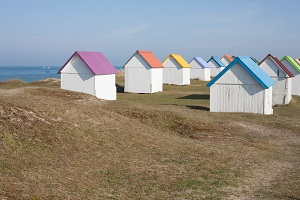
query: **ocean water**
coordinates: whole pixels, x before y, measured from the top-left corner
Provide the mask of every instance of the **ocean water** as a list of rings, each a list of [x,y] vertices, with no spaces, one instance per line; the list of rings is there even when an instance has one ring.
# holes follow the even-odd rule
[[[0,66],[0,82],[4,82],[5,81],[18,79],[24,82],[32,82],[41,80],[49,78],[60,78],[60,74],[57,74],[58,70],[62,67],[60,66],[8,66],[10,67],[4,66]],[[121,69],[121,66],[114,67],[118,70]]]

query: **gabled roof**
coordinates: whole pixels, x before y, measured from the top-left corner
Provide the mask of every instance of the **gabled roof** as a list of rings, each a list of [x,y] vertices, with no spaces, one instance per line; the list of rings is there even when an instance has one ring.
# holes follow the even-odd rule
[[[228,60],[230,61],[228,62],[232,62],[233,60],[233,59],[230,55],[226,54],[222,57],[224,57]]]
[[[237,63],[239,63],[257,82],[261,84],[263,88],[267,89],[269,88],[275,83],[273,79],[268,76],[249,56],[238,56],[224,69],[213,79],[205,86],[209,87],[212,85],[222,76],[232,67]]]
[[[300,59],[295,59],[297,58],[294,59],[296,63],[300,66]]]
[[[296,70],[300,72],[300,67],[292,57],[286,55],[280,60],[282,63],[283,60],[287,60]]]
[[[168,55],[164,61],[161,63],[164,63],[167,59],[171,57],[183,68],[191,68],[189,64],[180,56],[182,55],[176,54],[171,54],[169,55]]]
[[[277,57],[273,56],[270,54],[268,54],[258,65],[260,66],[265,60],[269,58],[274,61],[277,65],[279,67],[283,70],[281,71],[284,71],[286,75],[288,75],[290,77],[294,77],[294,75],[282,64],[284,63],[281,63]]]
[[[200,65],[204,68],[210,68],[210,67],[206,61],[200,57],[195,57],[188,63],[190,63],[194,60]]]
[[[139,54],[148,64],[151,68],[162,68],[164,67],[161,62],[157,59],[153,53],[149,51],[139,50],[138,49],[134,55]]]
[[[250,57],[254,62],[258,64],[259,62],[256,58],[252,57]]]
[[[62,69],[76,56],[78,56],[86,65],[91,71],[94,75],[117,74],[116,73],[118,72],[115,68],[106,58],[101,52],[90,52],[80,51],[76,51],[61,68],[58,72],[59,73],[61,73]]]
[[[216,56],[212,56],[207,62],[207,63],[211,61],[212,60],[214,60],[219,66],[220,67],[225,67],[225,64],[221,62],[219,58]]]

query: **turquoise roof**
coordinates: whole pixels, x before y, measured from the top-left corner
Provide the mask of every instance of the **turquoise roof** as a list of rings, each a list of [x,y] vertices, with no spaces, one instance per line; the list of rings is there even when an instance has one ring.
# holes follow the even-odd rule
[[[221,61],[217,56],[212,56],[207,62],[207,63],[212,60],[214,60],[219,66],[220,67],[225,67],[225,64],[222,62]]]
[[[261,84],[263,88],[267,89],[269,88],[275,83],[273,79],[258,66],[249,56],[238,56],[223,70],[213,79],[205,86],[209,87],[212,85],[222,76],[232,67],[237,63],[239,63],[257,82]]]
[[[208,64],[203,58],[199,57],[194,57],[190,62],[193,60],[194,60],[200,65],[201,65],[202,68],[210,68],[210,66]]]

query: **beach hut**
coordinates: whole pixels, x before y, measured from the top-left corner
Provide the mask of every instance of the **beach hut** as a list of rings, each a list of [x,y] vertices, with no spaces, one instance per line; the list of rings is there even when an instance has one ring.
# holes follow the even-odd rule
[[[137,50],[125,64],[124,66],[125,72],[125,85],[124,92],[139,93],[153,93],[158,92],[163,90],[163,66],[159,60],[155,56],[152,52],[149,51]]]
[[[206,61],[200,57],[194,57],[189,63],[190,67],[191,65],[190,74],[190,78],[193,79],[198,79],[203,81],[207,81],[211,80],[210,75],[210,67]]]
[[[269,114],[273,114],[272,103],[272,86],[275,82],[248,56],[237,56],[232,62],[213,79],[207,84],[207,87],[210,87],[210,112],[241,112],[252,113]]]
[[[102,99],[111,100],[116,100],[116,96],[115,75],[117,71],[114,66],[110,63],[102,53],[98,52],[92,52],[76,51],[67,61],[58,72],[61,76],[61,89],[63,89],[80,92],[87,93]]]
[[[294,95],[300,96],[300,67],[292,57],[286,55],[280,60],[284,65],[294,76],[292,79],[292,89],[291,94]]]
[[[279,61],[277,57],[273,56],[269,53],[259,64],[259,65],[275,82],[275,83],[272,88],[272,105],[284,105],[289,103],[292,97],[291,95],[292,85],[292,77],[294,77],[294,75]]]
[[[226,54],[220,59],[222,63],[226,66],[228,66],[229,63],[233,61],[233,59],[230,55]]]
[[[162,63],[164,67],[163,78],[163,83],[169,84],[180,85],[189,85],[190,83],[190,65],[183,59],[181,55],[177,54],[171,54],[166,57],[166,58]]]
[[[221,61],[217,56],[213,56],[206,62],[210,65],[211,69],[211,73],[210,76],[213,77],[217,76],[225,67],[225,64],[222,62]]]

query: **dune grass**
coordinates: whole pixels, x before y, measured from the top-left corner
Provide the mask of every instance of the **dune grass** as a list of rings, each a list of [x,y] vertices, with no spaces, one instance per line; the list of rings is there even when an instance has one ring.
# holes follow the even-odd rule
[[[300,177],[300,122],[300,98],[295,96],[289,106],[274,106],[274,115],[269,116],[240,113],[209,113],[209,91],[204,82],[193,80],[191,86],[182,86],[164,85],[164,92],[152,94],[130,94],[122,93],[124,79],[118,76],[118,101],[104,101],[89,95],[59,89],[59,82],[54,79],[31,83],[16,81],[0,83],[0,197],[10,199],[297,199],[300,195],[299,181]]]

